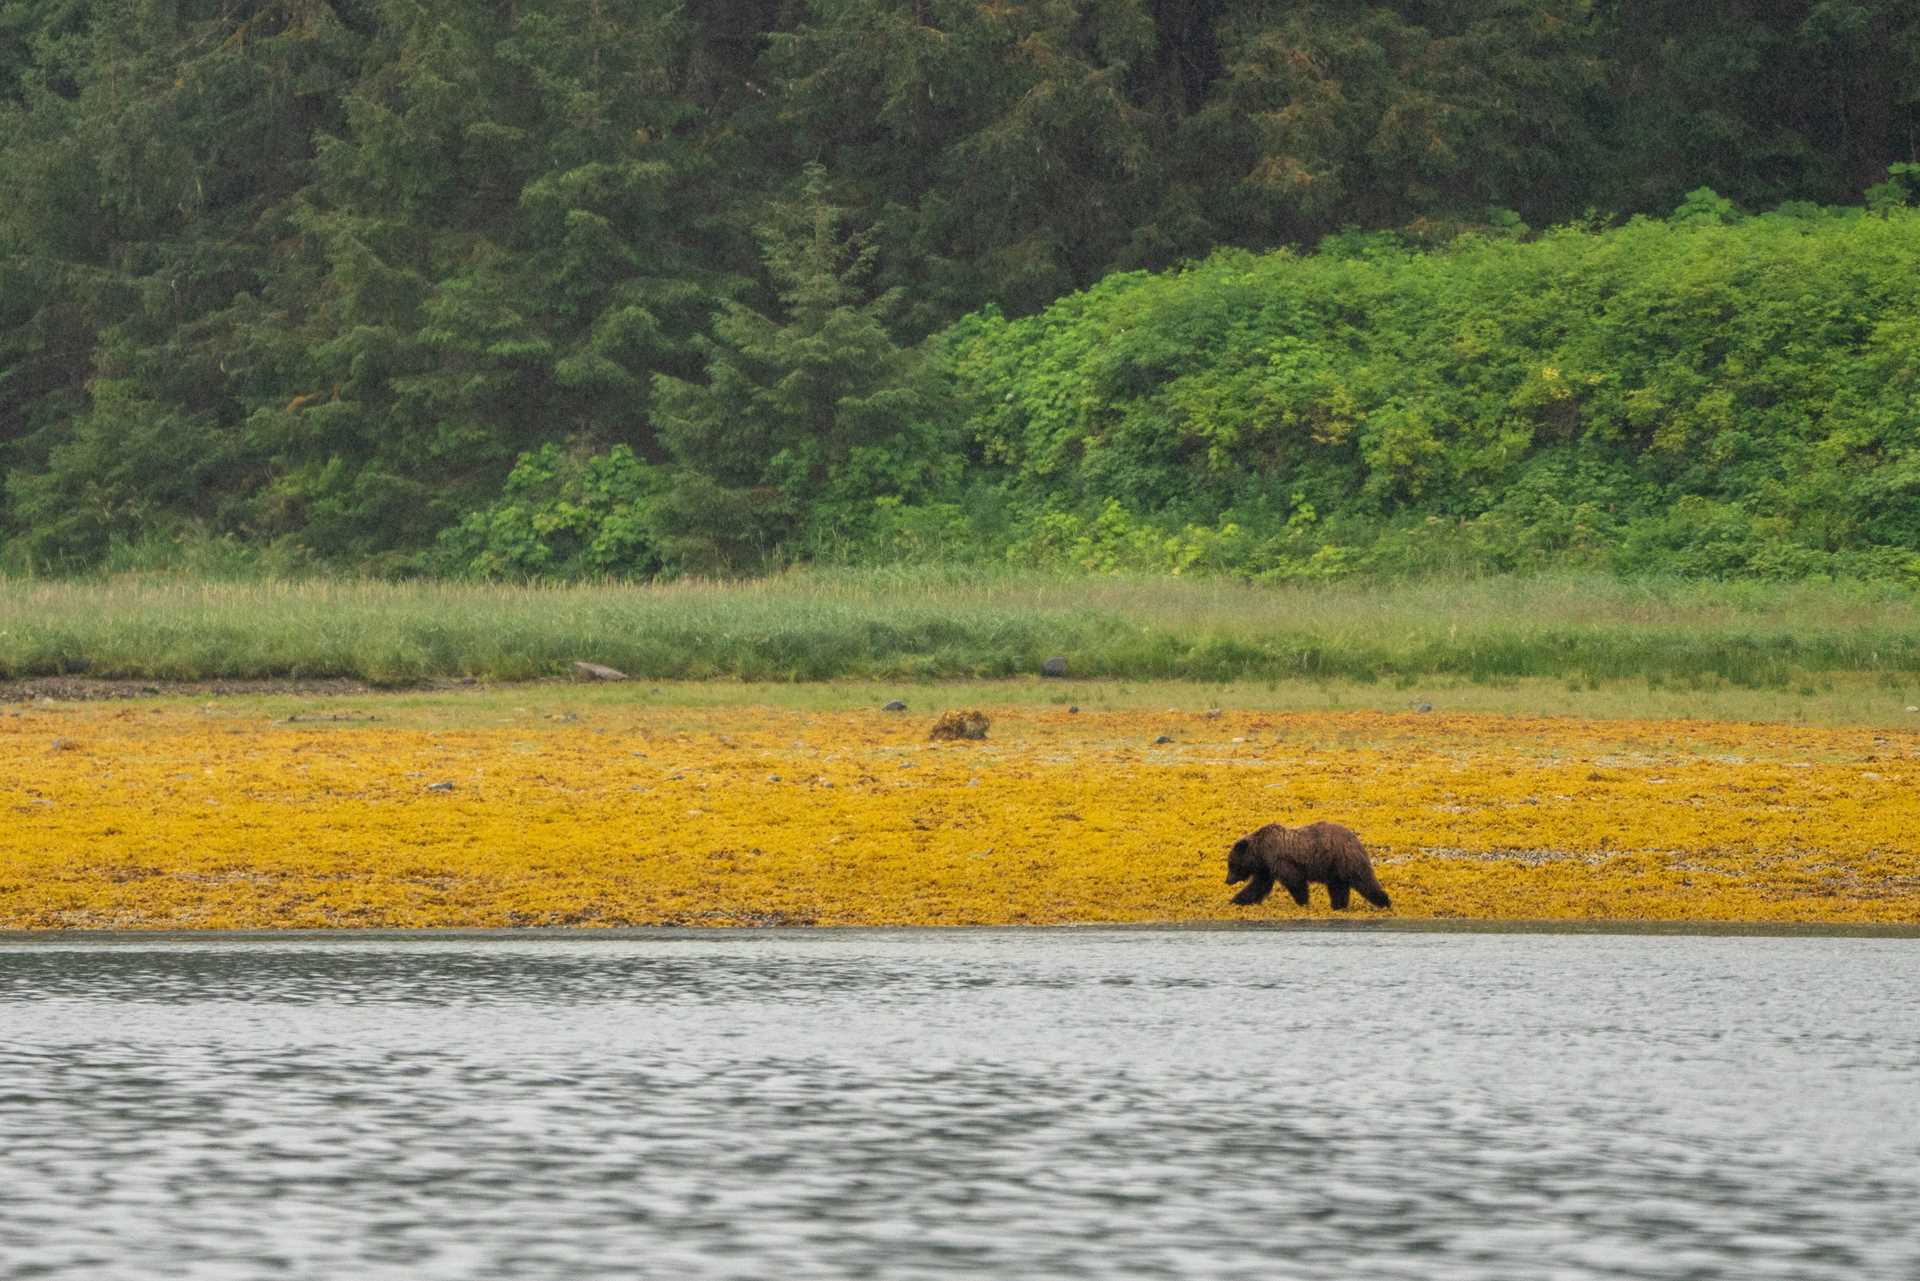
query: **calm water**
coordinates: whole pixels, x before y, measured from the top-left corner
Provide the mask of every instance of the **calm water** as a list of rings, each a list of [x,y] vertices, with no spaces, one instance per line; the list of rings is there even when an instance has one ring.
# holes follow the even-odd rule
[[[0,1275],[9,1278],[713,1277],[1888,1278],[1920,1277],[1920,941],[1897,939],[1307,931],[728,934],[713,938],[0,942]]]

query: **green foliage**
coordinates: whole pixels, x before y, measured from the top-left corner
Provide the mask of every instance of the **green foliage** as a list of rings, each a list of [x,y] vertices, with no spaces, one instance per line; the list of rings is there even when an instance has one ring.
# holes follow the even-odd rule
[[[1011,555],[1091,570],[1225,568],[1263,578],[1526,568],[1575,563],[1704,576],[1913,575],[1919,550],[1920,420],[1914,409],[1916,335],[1920,335],[1920,211],[1810,218],[1797,211],[1725,224],[1726,202],[1702,190],[1672,225],[1642,220],[1610,231],[1563,230],[1529,243],[1469,237],[1440,254],[1344,239],[1317,256],[1222,254],[1177,273],[1117,275],[1024,321],[986,311],[956,327],[940,347],[970,402],[969,424],[983,460],[996,468],[1014,521]]]
[[[716,300],[736,288],[727,269],[734,236],[701,207],[714,158],[682,144],[674,131],[697,107],[671,94],[671,67],[690,39],[677,7],[657,0],[555,0],[504,9],[394,1],[376,7],[390,42],[347,97],[346,128],[315,138],[314,188],[296,217],[310,264],[313,301],[292,304],[301,326],[262,336],[301,394],[255,406],[248,428],[272,453],[276,478],[253,512],[261,529],[298,538],[327,556],[361,558],[424,544],[462,513],[484,505],[513,458],[556,437],[657,455],[646,401],[654,370],[691,367],[694,337]],[[511,558],[482,572],[524,572],[532,568]]]
[[[1870,211],[1882,214],[1908,204],[1915,193],[1920,191],[1920,163],[1895,163],[1888,166],[1886,181],[1868,187],[1863,194],[1864,202]]]
[[[1737,7],[1678,0],[1407,0],[1281,5],[1245,0],[766,0],[688,6],[675,0],[182,0],[19,0],[0,17],[0,536],[13,563],[84,568],[131,548],[231,539],[290,558],[396,574],[443,566],[440,533],[536,500],[502,494],[503,477],[546,444],[668,469],[642,503],[648,550],[633,562],[689,570],[818,558],[1000,554],[1060,518],[1033,554],[1194,569],[1229,563],[1293,574],[1612,555],[1624,527],[1682,492],[1739,505],[1825,566],[1909,541],[1911,449],[1897,420],[1900,322],[1860,347],[1831,290],[1809,303],[1810,336],[1784,329],[1785,292],[1749,312],[1739,233],[1766,223],[1772,265],[1799,272],[1786,233],[1818,240],[1858,204],[1896,224],[1920,177],[1920,11],[1908,0],[1792,0]],[[1079,288],[1139,323],[1077,335],[1012,377],[1062,394],[981,411],[971,474],[958,476],[941,387],[912,368],[917,343],[989,305],[940,344],[1034,315]],[[1670,212],[1700,243],[1643,281],[1600,253],[1502,257],[1546,227]],[[1233,246],[1251,253],[1321,244],[1306,286],[1196,279],[1179,301],[1150,276]],[[1635,481],[1611,506],[1509,489],[1562,446],[1583,475],[1605,454]],[[1410,255],[1451,246],[1477,257],[1465,289]],[[1490,301],[1505,289],[1539,332],[1540,360]],[[1846,431],[1787,424],[1821,393]],[[533,572],[526,541],[486,572]],[[1197,371],[1223,332],[1234,355],[1211,376]],[[815,246],[807,220],[832,209],[833,232]],[[978,353],[935,371],[969,382]],[[1633,306],[1659,341],[1631,338]]]
[[[836,180],[856,182],[875,217],[881,286],[908,288],[913,333],[953,317],[956,302],[993,298],[1021,310],[1033,310],[1115,264],[1201,248],[1204,241],[1157,244],[1181,234],[1159,225],[1171,193],[1165,156],[1186,91],[1165,78],[1165,37],[1182,30],[1190,42],[1208,43],[1206,23],[1179,15],[1208,5],[1119,0],[1090,4],[977,3],[973,0],[813,0],[798,23],[772,40],[769,65],[786,87],[779,123],[801,156],[828,156]]]
[[[1668,220],[1677,226],[1700,225],[1721,225],[1736,222],[1741,218],[1734,204],[1707,186],[1690,191]]]
[[[1222,73],[1211,95],[1180,131],[1188,182],[1207,187],[1238,243],[1308,239],[1336,217],[1372,227],[1403,227],[1422,235],[1491,206],[1509,208],[1539,222],[1567,216],[1603,155],[1604,128],[1589,107],[1603,87],[1607,70],[1586,3],[1581,0],[1469,0],[1445,5],[1384,4],[1303,6],[1225,5],[1217,28]]]
[[[344,8],[295,0],[174,7],[102,4],[78,32],[46,36],[13,111],[0,102],[0,161],[24,196],[0,212],[0,271],[9,287],[0,320],[0,444],[13,439],[10,523],[29,557],[85,564],[110,542],[190,521],[368,566],[410,567],[440,529],[490,498],[516,455],[555,437],[654,450],[645,404],[653,371],[695,368],[691,340],[737,282],[732,261],[749,241],[727,225],[706,188],[726,149],[688,146],[674,132],[703,105],[674,89],[672,68],[690,40],[677,7],[662,0],[544,0],[499,8],[384,0]],[[92,461],[132,401],[173,450],[94,475]]]
[[[52,450],[46,471],[16,474],[7,481],[10,500],[30,528],[13,549],[13,554],[39,566],[84,565],[100,559],[111,545],[183,526],[192,516],[213,517],[204,500],[211,474],[234,464],[229,443],[206,416],[187,417],[164,402],[141,396],[136,382],[124,379],[96,382],[90,406]]]
[[[1908,0],[1796,0],[1752,6],[1705,5],[1689,0],[1651,0],[1645,3],[1595,3],[1592,29],[1604,54],[1610,93],[1600,108],[1612,144],[1594,171],[1611,195],[1599,205],[1645,210],[1667,208],[1703,183],[1748,208],[1766,208],[1793,199],[1835,204],[1852,200],[1894,160],[1913,160],[1911,134],[1920,105],[1920,14]]]
[[[521,456],[506,480],[502,496],[441,534],[438,556],[453,574],[490,579],[565,579],[645,576],[659,568],[659,553],[647,529],[648,502],[663,488],[659,470],[641,462],[626,445],[617,445],[605,453],[581,456],[551,442]]]
[[[861,301],[861,282],[871,266],[871,249],[843,235],[843,211],[827,202],[825,171],[811,167],[800,196],[762,231],[767,270],[779,287],[784,322],[735,303],[725,306],[706,342],[707,374],[703,384],[658,375],[655,390],[659,432],[674,461],[672,490],[651,511],[664,557],[676,568],[706,572],[775,563],[803,540],[851,530],[872,508],[874,499],[916,497],[951,477],[958,458],[948,438],[945,409],[917,353],[894,343],[882,318],[896,298]]]

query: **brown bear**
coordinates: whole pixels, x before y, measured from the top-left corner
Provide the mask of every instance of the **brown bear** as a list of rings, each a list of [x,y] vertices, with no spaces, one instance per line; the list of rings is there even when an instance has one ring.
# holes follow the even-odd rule
[[[1346,910],[1351,890],[1356,890],[1375,907],[1388,908],[1391,901],[1376,879],[1367,854],[1354,831],[1341,825],[1322,821],[1296,828],[1269,823],[1235,842],[1228,856],[1227,885],[1249,882],[1232,900],[1241,905],[1258,903],[1267,898],[1276,882],[1285,887],[1298,905],[1307,906],[1309,882],[1326,884],[1333,909]]]

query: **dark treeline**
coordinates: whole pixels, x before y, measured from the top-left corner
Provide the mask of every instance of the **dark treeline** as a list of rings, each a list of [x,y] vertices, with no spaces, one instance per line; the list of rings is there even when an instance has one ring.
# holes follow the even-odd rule
[[[1895,200],[1920,149],[1920,7],[1911,0],[1479,0],[1295,3],[1254,0],[760,0],[17,0],[0,10],[0,526],[14,569],[83,569],[137,546],[228,539],[275,556],[388,571],[627,572],[753,565],[826,547],[818,512],[981,494],[966,478],[1006,461],[959,420],[970,410],[923,343],[969,312],[1020,318],[1117,272],[1170,267],[1227,248],[1310,247],[1346,227],[1389,232],[1413,248],[1583,221],[1595,225],[1717,199],[1730,211]]]

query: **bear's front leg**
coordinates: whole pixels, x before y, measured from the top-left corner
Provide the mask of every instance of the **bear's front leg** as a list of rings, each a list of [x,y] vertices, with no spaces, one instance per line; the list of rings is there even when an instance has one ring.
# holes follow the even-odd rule
[[[1259,903],[1270,894],[1275,880],[1269,872],[1262,871],[1254,874],[1246,886],[1233,897],[1233,902],[1240,905],[1249,905]]]

